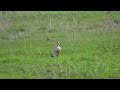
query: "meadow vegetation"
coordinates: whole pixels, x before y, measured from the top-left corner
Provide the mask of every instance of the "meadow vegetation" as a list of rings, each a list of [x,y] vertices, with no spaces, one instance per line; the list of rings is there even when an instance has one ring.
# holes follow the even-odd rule
[[[107,79],[109,78],[120,79],[120,11],[1,11],[0,14],[0,78],[3,79]],[[50,57],[51,50],[56,44],[57,41],[59,41],[62,49],[59,57]]]

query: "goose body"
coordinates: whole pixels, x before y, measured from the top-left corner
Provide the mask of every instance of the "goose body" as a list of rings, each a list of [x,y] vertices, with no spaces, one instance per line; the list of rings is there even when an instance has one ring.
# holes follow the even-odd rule
[[[61,51],[60,43],[58,41],[57,44],[52,50],[51,53],[51,57],[53,57],[57,56],[57,58]]]

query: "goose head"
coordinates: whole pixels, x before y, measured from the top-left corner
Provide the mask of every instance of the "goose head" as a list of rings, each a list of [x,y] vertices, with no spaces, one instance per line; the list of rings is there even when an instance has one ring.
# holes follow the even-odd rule
[[[58,41],[57,43],[58,47],[60,44]]]

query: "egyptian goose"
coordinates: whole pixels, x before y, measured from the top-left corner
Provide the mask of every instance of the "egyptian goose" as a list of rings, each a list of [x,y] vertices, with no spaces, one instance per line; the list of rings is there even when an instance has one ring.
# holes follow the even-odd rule
[[[51,57],[53,57],[57,56],[57,58],[61,51],[60,43],[58,41],[57,44],[52,50],[51,53]]]

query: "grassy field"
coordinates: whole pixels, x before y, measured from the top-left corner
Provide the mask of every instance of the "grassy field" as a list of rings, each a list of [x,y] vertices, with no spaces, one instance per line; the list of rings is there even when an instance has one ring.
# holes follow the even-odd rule
[[[61,11],[8,11],[0,12],[0,69],[0,79],[106,79],[110,78],[120,79],[120,12],[118,11]],[[55,46],[57,41],[59,41],[62,49],[61,53],[59,57],[50,57],[51,49]]]

